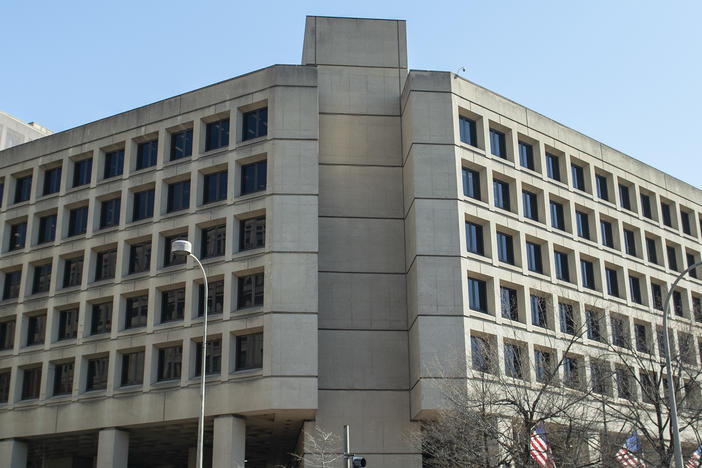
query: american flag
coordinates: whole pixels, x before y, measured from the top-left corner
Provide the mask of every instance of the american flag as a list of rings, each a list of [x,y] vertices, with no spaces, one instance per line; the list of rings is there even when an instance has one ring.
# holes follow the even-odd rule
[[[693,453],[689,459],[686,464],[686,468],[699,468],[700,466],[700,460],[702,456],[702,445],[700,445]]]
[[[616,453],[615,457],[623,467],[640,468],[645,468],[646,466],[643,460],[637,454],[641,452],[639,439],[635,430],[627,440],[621,449]]]
[[[556,468],[555,462],[546,436],[543,423],[540,423],[532,429],[530,436],[530,451],[531,455],[541,468]]]

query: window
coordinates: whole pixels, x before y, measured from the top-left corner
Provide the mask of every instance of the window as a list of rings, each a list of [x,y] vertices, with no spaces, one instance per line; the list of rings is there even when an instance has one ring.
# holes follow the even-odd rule
[[[189,208],[190,194],[190,180],[183,180],[185,181],[175,182],[168,185],[167,213],[173,212]]]
[[[5,278],[3,296],[3,300],[12,299],[19,297],[19,293],[21,278],[21,270],[11,271],[5,272]]]
[[[676,271],[678,271],[678,269],[675,248],[672,246],[667,245],[669,246],[666,246],[666,251],[668,260],[668,264],[670,269]]]
[[[585,191],[585,182],[584,171],[583,167],[575,164],[571,164],[572,182],[574,188],[581,191]]]
[[[502,317],[515,321],[519,321],[518,306],[517,291],[511,288],[501,286],[500,289],[501,307]]]
[[[107,386],[108,368],[108,359],[107,355],[102,357],[92,358],[87,360],[87,368],[86,391],[105,390]]]
[[[523,190],[522,192],[523,208],[524,216],[529,219],[536,221],[538,221],[538,212],[537,195],[529,191]]]
[[[162,381],[175,380],[180,379],[182,362],[182,345],[163,348],[159,348],[158,353],[158,363],[157,380]]]
[[[598,198],[603,199],[601,200],[609,201],[607,179],[604,175],[596,174],[595,176],[596,182],[597,194]]]
[[[12,349],[14,346],[15,320],[11,319],[0,322],[0,350],[5,350]]]
[[[262,272],[250,275],[244,276],[238,278],[238,297],[237,308],[242,309],[244,308],[263,305],[264,293],[264,276]]]
[[[641,211],[643,216],[649,219],[653,219],[650,198],[648,195],[641,193],[640,195],[641,207]]]
[[[533,150],[533,145],[520,141],[519,140],[518,145],[520,161],[520,165],[531,170],[535,170]]]
[[[216,339],[207,341],[207,351],[205,357],[205,375],[220,374],[221,370],[222,344],[221,339]],[[200,376],[202,367],[202,342],[198,342],[196,346],[195,376]]]
[[[467,251],[473,253],[480,255],[484,255],[483,240],[483,231],[482,226],[468,221],[465,223],[466,235],[466,243]]]
[[[491,348],[488,339],[482,337],[471,335],[471,351],[472,369],[482,372],[491,372],[492,363]]]
[[[115,276],[116,265],[117,249],[113,249],[97,252],[96,259],[96,266],[95,281],[99,281],[114,278]]]
[[[511,235],[505,234],[506,233],[497,232],[496,236],[498,257],[499,261],[513,265],[514,264],[513,239]]]
[[[629,194],[629,187],[623,184],[619,184],[619,188],[620,206],[624,209],[632,211]]]
[[[559,303],[560,331],[571,335],[575,335],[576,331],[576,326],[574,313],[572,305],[564,303]]]
[[[598,342],[602,340],[602,336],[600,326],[601,314],[593,310],[586,310],[586,319],[587,333],[588,339]]]
[[[77,187],[83,185],[89,184],[91,180],[92,166],[92,158],[88,158],[77,161],[75,161],[74,166],[73,187]]]
[[[4,194],[4,179],[0,179],[0,207],[2,204],[2,202]]]
[[[655,240],[647,237],[645,240],[646,241],[647,253],[648,261],[655,264],[658,264],[657,259],[656,244]]]
[[[565,281],[570,282],[567,254],[562,252],[554,251],[555,268],[556,278]]]
[[[61,177],[62,171],[62,167],[60,166],[45,170],[44,177],[43,195],[47,195],[59,192],[60,190]]]
[[[546,306],[546,301],[543,297],[536,295],[531,294],[530,297],[530,304],[531,310],[532,324],[539,327],[546,328],[548,327],[547,313]]]
[[[45,340],[46,320],[46,314],[27,316],[27,336],[26,345],[29,346],[43,344]]]
[[[263,160],[252,164],[243,165],[241,169],[241,195],[262,191],[266,189],[267,181],[267,161]]]
[[[612,228],[612,224],[607,221],[601,221],[601,226],[602,244],[607,247],[611,248],[615,248],[614,245],[614,240]]]
[[[654,387],[655,373],[653,377],[649,372],[641,371],[639,375],[639,379],[643,401],[647,403],[654,403],[654,395],[658,395],[658,390],[657,385]]]
[[[595,288],[594,270],[593,263],[590,261],[580,259],[581,267],[582,283],[583,287],[594,290]]]
[[[535,377],[538,382],[545,382],[549,380],[551,376],[551,353],[538,349],[534,349],[534,365]]]
[[[11,376],[11,370],[4,370],[0,372],[0,403],[8,403],[9,399],[9,392]]]
[[[236,336],[236,363],[235,370],[238,371],[252,369],[262,368],[263,362],[263,333],[254,333],[252,334]]]
[[[479,172],[463,167],[462,170],[463,194],[467,196],[477,200],[481,200],[480,187],[480,181]]]
[[[101,334],[111,332],[112,312],[113,307],[112,300],[108,302],[98,303],[92,305],[91,324],[91,335]]]
[[[32,293],[35,294],[39,293],[48,292],[50,287],[51,274],[52,270],[52,265],[50,262],[49,264],[37,265],[34,268],[34,280]]]
[[[25,247],[27,222],[21,222],[10,226],[10,232],[9,245],[8,250],[11,251],[22,249]]]
[[[662,294],[660,285],[652,282],[651,283],[652,304],[654,308],[659,310],[663,310]]]
[[[187,233],[181,233],[165,237],[164,242],[164,255],[163,259],[164,263],[164,267],[185,264],[187,259],[187,255],[177,255],[173,254],[172,249],[172,245],[174,241],[179,240],[187,240]]]
[[[625,323],[624,319],[616,317],[611,317],[610,320],[611,325],[612,341],[612,345],[620,347],[628,347],[627,331],[628,323]]]
[[[107,179],[118,176],[123,174],[124,158],[124,149],[120,149],[114,151],[106,152],[105,155],[104,179]]]
[[[42,371],[41,367],[34,367],[32,368],[26,368],[21,371],[23,372],[22,385],[21,400],[38,399],[40,392],[41,377]]]
[[[648,335],[647,330],[645,325],[641,324],[634,324],[635,339],[637,352],[638,351],[646,353],[650,353],[650,350],[648,342]]]
[[[503,209],[510,212],[510,204],[509,183],[497,180],[493,180],[494,196],[494,203],[496,207]]]
[[[243,118],[242,141],[260,137],[267,135],[267,108],[261,108],[243,114]],[[228,126],[228,119],[227,121],[227,128]]]
[[[692,299],[692,303],[693,307],[692,308],[694,313],[695,319],[698,322],[702,322],[702,299],[699,297],[693,296]]]
[[[684,234],[691,235],[691,231],[690,218],[689,214],[686,212],[681,210],[680,212],[681,226],[682,229]]]
[[[146,168],[156,165],[157,158],[158,140],[157,139],[146,142],[139,143],[137,147],[137,151],[136,170],[140,170]]]
[[[53,242],[55,238],[56,228],[57,221],[56,214],[44,216],[39,219],[38,244]]]
[[[580,379],[578,361],[574,358],[569,356],[563,357],[564,379],[564,385],[571,388],[578,388],[580,385]]]
[[[205,151],[208,151],[227,146],[229,145],[229,117],[228,118],[206,124],[206,138]]]
[[[554,228],[565,231],[565,221],[564,216],[563,205],[554,201],[550,201],[551,223]]]
[[[226,199],[227,197],[227,170],[204,175],[203,180],[203,204],[206,204]]]
[[[170,160],[172,161],[193,155],[192,154],[193,129],[188,129],[183,131],[171,134]]]
[[[487,313],[487,286],[485,281],[468,277],[469,301],[469,309],[480,312]]]
[[[619,297],[619,292],[617,272],[613,269],[605,268],[605,273],[607,285],[607,293],[611,296]]]
[[[83,260],[82,256],[73,258],[66,259],[64,264],[64,268],[63,287],[65,288],[75,286],[80,286],[82,281]]]
[[[162,292],[161,315],[161,323],[181,320],[184,318],[185,298],[185,288],[179,288],[181,289],[170,290]]]
[[[609,394],[607,382],[609,370],[609,365],[605,362],[592,359],[590,365],[592,386],[593,392],[599,394]]]
[[[496,156],[505,159],[507,158],[506,141],[505,134],[497,130],[491,129],[489,131],[490,135],[490,139],[491,153]]]
[[[631,300],[636,303],[642,304],[642,298],[641,294],[639,278],[629,275],[629,281]]]
[[[74,308],[70,309],[62,310],[58,311],[59,320],[58,335],[57,340],[59,341],[73,339],[77,337],[78,317],[79,312],[78,308]]]
[[[32,175],[21,177],[16,178],[15,194],[14,203],[18,203],[30,200],[31,193]]]
[[[459,116],[459,122],[460,140],[465,143],[472,146],[477,147],[477,129],[476,122],[473,120],[463,116]]]
[[[71,210],[70,209],[69,216],[68,237],[70,237],[86,233],[87,228],[88,206],[82,206]]]
[[[120,197],[108,200],[101,201],[100,227],[101,229],[119,225],[121,204],[121,200]]]
[[[528,270],[534,272],[538,273],[543,274],[543,269],[541,251],[541,246],[535,243],[527,241],[526,244],[526,248],[527,262]]]
[[[695,262],[695,258],[693,254],[687,253],[686,252],[686,256],[687,268],[690,268]],[[689,271],[689,276],[693,278],[697,278],[696,268]]]
[[[522,366],[521,349],[517,345],[506,343],[504,345],[505,375],[509,377],[522,379],[524,378],[524,374]]]
[[[217,281],[209,282],[208,287],[208,300],[207,304],[208,312],[208,316],[223,313],[224,289],[224,281]],[[204,291],[204,284],[199,284],[198,309],[198,317],[203,316],[204,314],[204,304],[203,299],[205,294]]]
[[[153,216],[154,204],[154,189],[150,189],[134,193],[133,210],[133,221],[137,221],[143,219],[150,218]]]
[[[633,398],[628,371],[623,367],[617,366],[615,370],[618,397],[630,400]]]
[[[266,216],[261,217],[245,219],[240,221],[240,235],[239,250],[241,251],[265,247],[266,223]]]
[[[148,294],[126,298],[125,319],[125,324],[124,328],[127,329],[142,327],[146,326],[148,313]]]
[[[140,385],[143,383],[144,365],[144,350],[140,351],[125,353],[122,356],[121,386]]]
[[[586,240],[590,240],[590,236],[589,221],[587,213],[580,211],[576,211],[576,218],[577,230],[578,236]]]
[[[672,221],[671,216],[670,205],[661,201],[661,214],[664,226],[672,227]]]
[[[635,236],[634,232],[628,229],[623,229],[625,245],[625,250],[628,255],[636,256],[636,247]]]
[[[151,241],[133,244],[130,247],[129,274],[145,272],[150,270],[151,252]]]
[[[58,363],[54,365],[54,376],[53,395],[63,395],[72,393],[74,366],[74,362],[68,362],[66,363]]]
[[[682,296],[680,292],[681,291],[674,290],[672,295],[675,315],[679,316],[683,316],[683,311]]]
[[[560,172],[559,157],[547,152],[546,154],[546,158],[547,176],[552,179],[557,181],[561,181]]]
[[[226,228],[225,224],[202,229],[202,239],[201,258],[208,258],[225,255]]]

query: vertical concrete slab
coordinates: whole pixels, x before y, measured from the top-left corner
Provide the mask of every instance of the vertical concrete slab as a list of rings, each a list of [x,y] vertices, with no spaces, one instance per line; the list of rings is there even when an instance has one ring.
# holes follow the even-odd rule
[[[11,468],[27,468],[27,446],[25,443],[12,439],[0,441],[0,466]]]
[[[96,468],[128,468],[129,439],[129,434],[125,431],[114,428],[104,429],[99,432],[97,461]]]
[[[244,468],[245,456],[246,425],[244,419],[231,415],[222,416],[216,417],[214,421],[213,468]]]

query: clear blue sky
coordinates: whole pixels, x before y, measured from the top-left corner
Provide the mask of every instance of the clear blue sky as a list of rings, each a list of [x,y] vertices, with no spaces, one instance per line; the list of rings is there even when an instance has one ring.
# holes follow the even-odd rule
[[[695,0],[665,2],[644,0],[544,1],[365,1],[190,1],[122,0],[117,2],[4,0],[0,12],[0,108],[24,121],[35,121],[57,132],[277,63],[300,63],[305,15],[376,17],[406,19],[410,68],[455,71],[466,65],[466,78],[692,184],[702,188],[700,137],[702,122],[702,2]]]

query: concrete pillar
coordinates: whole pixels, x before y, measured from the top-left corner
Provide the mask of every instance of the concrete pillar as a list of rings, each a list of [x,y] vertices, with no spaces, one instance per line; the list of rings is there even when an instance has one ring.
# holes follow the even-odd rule
[[[96,468],[128,468],[129,436],[127,432],[113,428],[100,430],[99,434],[97,460]]]
[[[11,468],[27,468],[27,446],[25,443],[12,439],[0,441],[0,466]]]
[[[244,419],[231,415],[215,417],[214,422],[213,461],[212,468],[244,468],[245,452],[246,427]]]

